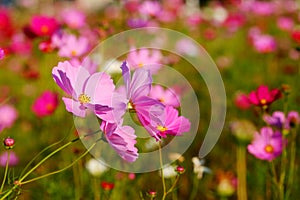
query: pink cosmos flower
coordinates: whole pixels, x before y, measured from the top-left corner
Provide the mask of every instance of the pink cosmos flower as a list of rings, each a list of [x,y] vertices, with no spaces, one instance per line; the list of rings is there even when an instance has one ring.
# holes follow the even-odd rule
[[[175,107],[179,107],[180,105],[180,101],[178,96],[175,92],[174,90],[168,88],[165,90],[162,86],[158,85],[154,86],[152,86],[150,91],[149,96],[150,97],[159,101],[165,105],[167,105]]]
[[[253,45],[257,52],[262,53],[267,53],[274,52],[276,50],[277,46],[275,39],[270,35],[265,35],[266,34],[262,35],[257,35],[257,36],[253,38]]]
[[[45,91],[36,99],[31,108],[34,113],[39,117],[44,117],[52,114],[56,109],[58,105],[58,94],[50,91]]]
[[[291,38],[296,42],[299,44],[300,44],[300,29],[296,29],[292,31],[291,34]]]
[[[59,27],[59,25],[55,18],[41,15],[35,15],[37,16],[33,16],[30,23],[30,28],[32,32],[38,36],[51,36]]]
[[[87,38],[80,36],[82,37],[76,38],[76,36],[74,35],[64,35],[61,42],[58,53],[60,55],[58,56],[70,58],[79,57],[83,55],[88,51],[89,47],[89,43]]]
[[[148,21],[147,19],[139,18],[129,18],[127,21],[127,25],[131,28],[138,28],[147,27],[148,25]]]
[[[136,144],[136,139],[135,141],[136,136],[134,133],[134,129],[129,126],[117,126],[117,124],[108,123],[104,121],[103,121],[101,125],[101,129],[104,133],[106,140],[119,155],[121,158],[129,162],[133,162],[138,158],[138,154],[137,149],[134,145]]]
[[[187,39],[180,39],[182,40],[178,40],[175,46],[176,49],[179,53],[184,54],[190,56],[195,56],[199,55],[200,52],[199,49],[191,40]]]
[[[178,136],[185,132],[188,132],[190,129],[190,124],[189,120],[184,117],[179,115],[177,110],[171,106],[166,106],[165,111],[164,109],[164,114],[159,116],[159,120],[152,120],[151,122],[151,126],[146,126],[145,128],[149,131],[147,132],[152,132],[151,135],[157,135],[160,137],[164,137],[164,138],[168,135]]]
[[[114,96],[113,103],[114,108],[113,112],[117,119],[124,114],[127,110],[136,112],[138,118],[142,125],[146,126],[150,125],[151,121],[158,119],[159,115],[163,114],[164,105],[158,101],[149,97],[148,96],[151,89],[152,80],[150,72],[143,69],[137,69],[133,74],[131,79],[131,77],[129,68],[126,62],[123,62],[121,68],[125,86],[124,90],[119,92],[118,94]],[[157,140],[161,139],[156,135],[150,133],[152,137],[156,138]]]
[[[0,48],[0,60],[2,60],[5,56],[5,54],[4,49]]]
[[[0,106],[0,131],[1,131],[5,128],[10,128],[14,123],[18,116],[18,114],[17,110],[13,107],[9,105],[5,104],[1,105]]]
[[[53,67],[52,73],[54,80],[60,88],[64,90],[64,91],[73,98],[67,98],[63,97],[63,100],[66,106],[67,111],[71,112],[75,115],[81,117],[85,117],[87,108],[93,110],[98,117],[105,120],[105,116],[107,111],[111,110],[111,101],[113,93],[115,87],[112,80],[110,76],[102,72],[92,74],[91,76],[86,69],[82,67],[74,67],[67,61],[63,62],[59,62],[57,67]]]
[[[135,69],[142,68],[148,70],[150,70],[151,73],[154,74],[161,68],[161,64],[160,64],[163,57],[160,51],[155,49],[151,50],[144,48],[138,50],[133,48],[132,49],[128,55],[127,58],[128,65],[129,65],[131,69]]]
[[[15,152],[11,150],[10,149],[9,161],[8,158],[8,153],[7,151],[3,152],[0,156],[0,165],[1,167],[5,167],[8,159],[8,163],[9,167],[11,167],[15,166],[19,163],[19,159]]]
[[[63,21],[69,28],[76,29],[82,28],[85,24],[85,21],[86,17],[84,13],[78,10],[74,9],[66,9],[61,12],[61,16]]]
[[[251,103],[249,101],[248,96],[247,98],[246,94],[239,92],[235,94],[234,102],[236,106],[237,107],[242,110],[244,110],[248,109],[251,105]]]
[[[9,12],[9,10],[3,7],[0,7],[0,41],[2,41],[6,39],[11,37],[12,36],[14,32],[14,28],[12,22]]]
[[[276,157],[280,156],[285,145],[285,141],[282,136],[281,132],[277,131],[274,132],[270,127],[263,127],[260,131],[260,133],[256,132],[254,136],[254,138],[251,144],[249,144],[247,148],[249,152],[257,158],[263,160],[271,161],[275,159]]]
[[[11,52],[15,53],[16,54],[25,55],[29,55],[31,53],[32,49],[32,42],[31,42],[25,38],[26,37],[22,34],[16,34],[12,37],[10,47]]]
[[[274,111],[276,112],[273,112],[272,116],[268,115],[264,115],[263,117],[264,121],[270,125],[277,127],[280,129],[288,130],[294,127],[300,123],[300,120],[299,113],[295,111],[290,111],[287,116],[287,119],[283,112],[279,111]]]
[[[244,15],[237,13],[239,14],[229,14],[226,19],[223,23],[223,24],[229,31],[234,32],[236,31],[245,24],[246,20]]]
[[[144,1],[139,7],[139,11],[141,15],[152,16],[156,16],[161,12],[162,8],[160,2],[154,1]]]
[[[259,1],[256,1],[252,2],[251,6],[252,12],[253,12],[258,15],[265,16],[267,16],[273,14],[275,11],[276,7],[274,3],[275,2]]]
[[[290,31],[292,30],[294,26],[294,22],[293,19],[292,19],[288,17],[281,17],[277,19],[277,24],[278,28],[284,31]]]
[[[276,100],[280,98],[281,98],[282,95],[279,89],[274,89],[270,91],[268,87],[263,85],[262,85],[258,87],[256,91],[252,91],[248,96],[249,102],[254,105],[263,107],[271,104]]]

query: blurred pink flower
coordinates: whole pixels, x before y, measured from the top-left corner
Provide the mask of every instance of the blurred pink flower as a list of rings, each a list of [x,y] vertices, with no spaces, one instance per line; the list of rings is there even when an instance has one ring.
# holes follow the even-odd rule
[[[108,123],[104,121],[103,121],[101,125],[101,129],[104,133],[106,140],[119,155],[121,158],[129,162],[133,162],[138,158],[138,154],[137,149],[134,145],[136,144],[136,139],[135,141],[136,135],[134,134],[135,130],[132,127],[128,126],[119,126],[116,124]]]
[[[178,96],[175,92],[175,91],[169,88],[168,88],[165,90],[162,86],[158,85],[154,85],[156,86],[152,86],[149,95],[150,97],[159,101],[165,105],[167,105],[175,107],[179,107],[180,105],[180,101]]]
[[[0,46],[0,60],[2,60],[5,56],[4,48],[3,50]]]
[[[274,126],[280,129],[289,130],[292,128],[293,128],[299,124],[300,123],[300,119],[299,114],[297,111],[290,111],[286,117],[284,113],[280,111],[275,111],[271,116],[269,115],[264,115],[263,117],[264,121],[270,125]]]
[[[79,57],[83,55],[88,51],[89,47],[89,42],[87,38],[82,36],[78,38],[77,39],[75,35],[64,35],[62,38],[58,53],[60,55],[58,56],[70,58]]]
[[[160,20],[162,22],[168,23],[172,22],[176,20],[176,14],[172,12],[165,10],[161,11],[157,16],[158,20]]]
[[[293,19],[292,19],[288,17],[281,17],[277,19],[277,25],[279,29],[286,31],[290,31],[292,30],[294,26],[294,22]]]
[[[124,7],[129,13],[133,13],[137,11],[138,11],[139,6],[140,4],[139,0],[128,0],[130,1],[125,1],[125,3]]]
[[[51,36],[59,27],[59,25],[55,18],[42,15],[37,15],[33,16],[30,23],[30,30],[38,36]]]
[[[148,0],[144,1],[141,5],[140,3],[139,10],[139,11],[141,15],[152,16],[156,16],[161,12],[162,8],[160,2],[156,1],[151,1]]]
[[[0,41],[10,38],[13,34],[14,33],[14,29],[10,15],[9,10],[3,7],[0,7]]]
[[[233,32],[236,31],[245,24],[246,21],[245,16],[239,13],[233,14],[232,13],[228,15],[226,19],[223,23],[224,26],[227,27],[228,30]]]
[[[234,101],[235,106],[242,110],[244,110],[248,109],[251,105],[251,104],[246,95],[247,94],[241,93],[243,92],[239,92],[235,94]]]
[[[258,35],[253,38],[253,45],[257,52],[262,53],[270,53],[275,51],[277,47],[276,41],[275,40],[272,36],[268,35]]]
[[[155,49],[150,50],[145,48],[140,49],[138,50],[134,48],[133,47],[127,57],[127,61],[130,68],[133,69],[144,68],[142,69],[150,70],[151,73],[154,74],[162,67],[161,62],[163,57],[160,51]]]
[[[200,52],[198,46],[196,46],[196,45],[192,40],[188,39],[181,39],[179,40],[178,40],[175,46],[176,49],[179,53],[190,56],[194,56],[194,57],[198,56]]]
[[[252,12],[258,15],[265,16],[266,16],[270,15],[274,13],[276,9],[276,6],[274,2],[270,1],[254,1],[253,3],[252,1],[251,8]]]
[[[32,49],[32,43],[28,40],[26,38],[23,34],[19,33],[17,34],[15,34],[11,39],[10,49],[12,53],[18,54],[21,55],[29,55],[31,53]]]
[[[147,27],[148,25],[148,20],[143,18],[129,18],[127,21],[127,25],[131,28],[140,28]]]
[[[252,91],[248,96],[248,99],[250,103],[254,105],[263,107],[271,104],[276,100],[280,98],[281,98],[282,95],[280,90],[278,89],[269,90],[268,86],[262,85],[258,87],[256,91]]]
[[[10,152],[8,164],[11,167],[15,166],[19,163],[19,159],[18,157],[14,151],[10,150]],[[6,151],[4,152],[0,155],[0,165],[1,167],[5,167],[8,159],[8,152]]]
[[[300,29],[299,28],[294,30],[291,32],[291,38],[296,42],[299,44],[300,44]]]
[[[249,152],[257,158],[263,160],[271,161],[275,159],[276,157],[280,156],[285,145],[285,141],[282,136],[281,132],[277,131],[274,132],[271,127],[263,127],[260,131],[260,133],[256,132],[254,136],[254,138],[251,144],[249,144],[247,148]]]
[[[18,113],[16,109],[12,106],[5,104],[1,105],[0,106],[0,131],[1,131],[5,128],[10,128],[13,124],[17,118],[18,117]]]
[[[43,117],[53,114],[56,109],[58,105],[58,94],[50,91],[45,91],[36,99],[31,108],[34,113],[39,117]]]
[[[85,25],[86,21],[86,17],[84,13],[78,10],[71,8],[67,9],[66,9],[61,12],[61,16],[63,21],[69,28],[76,29],[82,28]]]

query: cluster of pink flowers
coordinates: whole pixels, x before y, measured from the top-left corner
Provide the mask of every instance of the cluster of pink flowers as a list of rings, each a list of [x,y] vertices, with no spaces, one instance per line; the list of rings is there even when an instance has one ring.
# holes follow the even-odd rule
[[[136,141],[135,130],[129,126],[123,125],[123,117],[126,112],[135,112],[140,122],[153,138],[159,141],[163,137],[170,135],[176,136],[189,131],[190,127],[190,123],[188,119],[179,115],[178,111],[175,107],[179,107],[179,102],[178,98],[172,99],[177,96],[170,90],[165,90],[156,85],[153,90],[159,90],[161,95],[166,96],[157,96],[151,95],[152,85],[152,77],[151,68],[155,73],[157,63],[154,62],[162,55],[156,51],[156,55],[149,60],[146,60],[149,56],[145,49],[139,52],[145,60],[137,60],[137,62],[142,62],[141,66],[135,69],[136,65],[131,62],[132,70],[134,70],[132,75],[129,67],[126,61],[122,63],[121,68],[124,81],[124,85],[116,89],[114,84],[110,76],[104,72],[96,72],[91,74],[85,67],[74,65],[67,61],[59,63],[52,71],[54,80],[61,89],[71,98],[63,97],[63,100],[68,111],[79,117],[86,117],[88,110],[95,114],[102,121],[99,127],[104,134],[106,140],[119,155],[120,157],[129,162],[134,162],[138,156],[137,148],[135,147]],[[133,61],[135,56],[131,52],[128,57]]]

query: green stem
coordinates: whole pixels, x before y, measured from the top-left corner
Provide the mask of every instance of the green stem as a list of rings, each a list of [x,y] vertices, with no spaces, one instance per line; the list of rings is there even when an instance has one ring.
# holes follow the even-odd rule
[[[237,147],[237,170],[238,182],[237,195],[239,200],[247,200],[247,187],[246,176],[247,172],[246,167],[246,151],[245,146],[239,145]]]
[[[290,155],[289,172],[287,186],[286,199],[288,199],[293,187],[294,177],[295,168],[296,152],[296,129],[293,129],[291,133],[291,142],[290,149],[291,147]]]
[[[98,186],[98,182],[96,178],[93,178],[93,184],[94,196],[94,200],[100,200],[100,191]]]
[[[173,191],[178,181],[180,176],[178,175],[177,175],[175,180],[173,184],[169,190],[167,191],[165,196],[166,196]]]
[[[4,183],[5,184],[8,172],[9,164],[10,155],[10,151],[8,149],[7,154],[7,158],[6,162],[5,171],[2,183],[1,186],[0,191],[1,193],[4,187]]]
[[[22,185],[38,180],[49,176],[52,175],[62,172],[71,167],[75,164],[86,155],[87,155],[92,148],[96,145],[96,141],[95,143],[91,145],[89,149],[87,149],[87,151],[80,156],[71,163],[65,167],[61,169],[44,175],[28,180],[24,182],[22,182],[20,181],[21,186]]]
[[[161,142],[158,143],[159,147],[159,156],[160,166],[161,176],[163,188],[163,196],[162,200],[164,200],[166,197],[166,187],[163,171],[163,166],[162,155]]]
[[[281,162],[281,170],[280,175],[278,188],[279,190],[279,198],[280,200],[284,200],[284,194],[285,196],[284,191],[284,185],[286,174],[286,163],[287,153],[285,148],[284,148],[282,153]]]
[[[189,199],[191,200],[195,199],[195,198],[197,194],[199,182],[199,179],[198,179],[196,174],[194,174],[193,179],[192,191]]]

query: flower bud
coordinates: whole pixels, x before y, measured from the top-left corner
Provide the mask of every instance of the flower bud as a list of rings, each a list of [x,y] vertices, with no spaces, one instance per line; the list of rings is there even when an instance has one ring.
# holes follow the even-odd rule
[[[155,198],[157,194],[157,192],[155,191],[150,191],[147,193],[147,197],[148,196],[151,198]]]
[[[6,149],[12,149],[14,147],[14,143],[15,143],[14,139],[13,139],[9,137],[8,136],[5,140],[4,138],[4,142],[3,142]]]
[[[185,168],[181,166],[177,166],[176,168],[176,172],[180,175],[184,173],[185,172]]]

